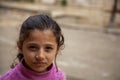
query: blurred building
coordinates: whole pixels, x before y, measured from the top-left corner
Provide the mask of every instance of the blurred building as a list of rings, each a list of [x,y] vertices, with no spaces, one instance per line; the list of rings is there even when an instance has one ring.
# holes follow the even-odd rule
[[[82,21],[83,25],[87,23],[88,24],[90,24],[94,26],[95,25],[96,27],[96,25],[101,27],[105,27],[109,22],[110,16],[111,16],[111,12],[113,8],[112,8],[114,4],[114,1],[116,0],[98,0],[100,1],[96,0],[33,0],[37,3],[40,3],[52,5],[60,5],[60,6],[62,5],[68,7],[70,7],[73,12],[72,14],[68,13],[69,16],[69,14],[76,17],[77,17],[77,19],[78,23],[76,24],[81,23]],[[116,14],[117,18],[116,16],[115,22],[116,24],[120,24],[120,16],[119,12],[120,8],[119,3],[120,5],[120,0],[118,0],[117,6],[118,12]]]
[[[52,6],[53,6],[52,12],[50,12],[52,16],[52,17],[56,18],[57,17],[58,22],[63,23],[64,23],[63,21],[65,20],[67,25],[68,24],[75,26],[80,25],[82,25],[84,27],[91,25],[93,29],[94,28],[103,28],[107,26],[110,20],[113,7],[114,3],[115,0],[98,0],[100,1],[96,0],[2,0],[5,1],[25,1],[32,2],[38,5],[42,5],[40,4],[47,6],[48,8]],[[119,27],[120,23],[120,0],[118,0],[117,7],[117,9],[114,26],[115,26]],[[58,7],[62,7],[63,8],[58,8]]]

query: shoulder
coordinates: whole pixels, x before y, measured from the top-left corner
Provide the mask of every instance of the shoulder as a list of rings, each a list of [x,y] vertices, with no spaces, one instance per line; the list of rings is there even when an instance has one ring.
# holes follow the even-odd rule
[[[10,70],[0,77],[0,80],[12,80],[12,72],[13,70],[12,69]]]
[[[57,76],[60,80],[66,80],[66,77],[64,72],[59,68],[58,67]]]
[[[4,74],[0,77],[0,80],[15,80],[15,76],[19,75],[16,73],[18,72],[16,68],[16,67],[12,69],[11,69]]]
[[[66,76],[64,72],[59,68],[57,70],[56,66],[54,69],[54,73],[57,79],[58,80],[66,80]]]

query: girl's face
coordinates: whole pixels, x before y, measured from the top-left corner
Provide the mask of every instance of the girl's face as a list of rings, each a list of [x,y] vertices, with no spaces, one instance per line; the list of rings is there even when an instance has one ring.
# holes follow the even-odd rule
[[[23,45],[21,49],[20,50],[23,54],[24,55],[25,65],[28,65],[26,66],[34,71],[38,72],[42,72],[46,71],[48,67],[52,64],[56,54],[57,54],[57,46],[56,39],[53,33],[49,30],[39,31],[41,30],[35,30],[31,32],[29,36],[23,43]]]

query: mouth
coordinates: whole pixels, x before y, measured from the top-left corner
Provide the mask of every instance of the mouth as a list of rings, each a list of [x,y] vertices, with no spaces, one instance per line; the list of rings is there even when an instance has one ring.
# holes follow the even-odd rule
[[[40,66],[41,66],[41,67],[46,65],[46,62],[36,61],[38,62],[34,62],[35,65]]]

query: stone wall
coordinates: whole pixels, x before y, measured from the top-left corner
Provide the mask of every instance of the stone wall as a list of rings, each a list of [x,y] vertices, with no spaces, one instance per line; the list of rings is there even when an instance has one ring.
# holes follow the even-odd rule
[[[40,3],[47,4],[52,4],[50,5],[55,4],[56,0],[35,0],[36,3]]]
[[[67,0],[68,2],[68,6],[73,6],[77,8],[88,10],[88,14],[86,14],[87,21],[88,23],[100,26],[104,26],[104,27],[108,24],[111,14],[112,8],[114,1],[115,0],[98,0],[100,1],[96,0]],[[117,12],[115,22],[115,24],[120,24],[120,13]],[[120,0],[118,0],[117,7],[118,11],[120,11]]]
[[[77,14],[73,15],[81,18],[85,20],[86,21],[82,23],[86,24],[90,24],[95,26],[97,26],[95,25],[104,27],[108,24],[111,14],[112,8],[114,1],[115,0],[98,0],[100,1],[96,0],[67,0],[67,5],[66,7],[71,9],[71,12],[72,10],[74,14],[74,9],[78,9],[78,11],[76,10],[77,13],[84,13],[84,17],[82,14],[82,16],[78,14],[76,15]],[[38,2],[46,4],[50,4],[55,6],[56,5],[61,5],[61,0],[35,0],[35,2]],[[117,11],[117,15],[115,16],[117,16],[115,20],[115,23],[119,24],[120,22],[120,15]],[[117,7],[117,8],[120,12],[120,0],[118,0]]]

